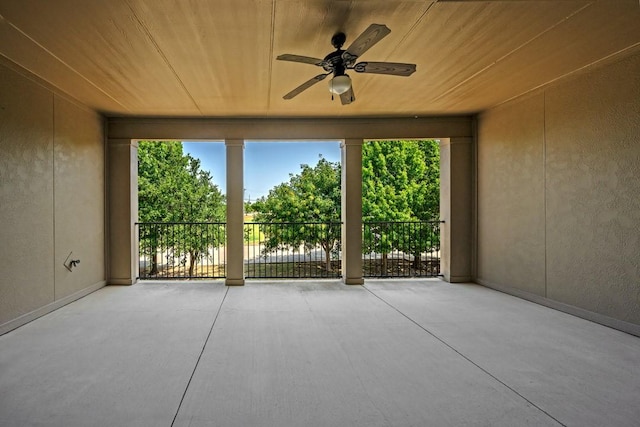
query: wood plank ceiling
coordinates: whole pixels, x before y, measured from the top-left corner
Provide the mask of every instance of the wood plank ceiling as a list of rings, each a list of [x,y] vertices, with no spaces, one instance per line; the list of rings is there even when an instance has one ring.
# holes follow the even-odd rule
[[[317,0],[102,0],[1,0],[0,5],[0,54],[5,64],[15,64],[90,107],[110,116],[235,117],[385,117],[448,115],[474,113],[496,105],[594,65],[640,52],[640,5],[638,0],[473,1]],[[274,60],[279,54],[290,53],[322,58],[333,50],[329,40],[339,30],[348,34],[345,47],[372,23],[387,24],[392,33],[364,54],[362,60],[416,63],[418,71],[409,77],[351,73],[357,101],[344,107],[338,100],[332,102],[326,79],[289,101],[281,96],[323,70],[311,65]]]

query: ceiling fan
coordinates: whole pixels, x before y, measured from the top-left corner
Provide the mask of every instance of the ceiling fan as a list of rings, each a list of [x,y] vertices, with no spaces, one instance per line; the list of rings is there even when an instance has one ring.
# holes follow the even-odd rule
[[[346,74],[347,69],[360,73],[384,74],[408,77],[417,70],[415,64],[385,62],[362,62],[356,63],[357,59],[371,47],[388,35],[391,31],[386,25],[372,24],[343,51],[342,47],[346,40],[346,35],[341,32],[337,33],[332,37],[331,43],[337,49],[322,59],[291,54],[280,55],[275,59],[280,60],[310,64],[322,67],[326,72],[312,78],[294,89],[282,98],[291,99],[333,73],[333,77],[329,82],[329,89],[332,94],[339,95],[343,105],[352,103],[356,99],[350,76]]]

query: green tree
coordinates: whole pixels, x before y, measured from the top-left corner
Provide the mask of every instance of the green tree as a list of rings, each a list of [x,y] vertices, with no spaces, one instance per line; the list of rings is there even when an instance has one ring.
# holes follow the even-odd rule
[[[177,141],[156,142],[152,141],[140,141],[138,149],[138,175],[139,221],[164,223],[169,222],[187,222],[195,224],[184,225],[180,233],[167,233],[168,228],[160,225],[145,228],[146,232],[141,237],[141,247],[146,247],[151,257],[151,274],[157,274],[158,270],[157,256],[159,245],[174,248],[185,263],[189,259],[189,275],[193,276],[194,266],[198,259],[207,255],[210,246],[218,246],[224,242],[224,232],[220,229],[213,230],[200,223],[224,221],[225,213],[223,196],[216,185],[212,182],[210,173],[200,169],[201,165],[199,160],[183,153],[182,144]]]
[[[169,141],[162,143],[150,141],[140,141],[138,148],[138,218],[139,222],[155,223],[159,224],[149,225],[141,229],[140,246],[150,256],[151,266],[149,274],[154,275],[158,273],[158,246],[171,244],[163,239],[166,228],[158,223],[177,221],[175,210],[171,209],[176,189],[181,188],[184,180],[188,159],[183,156],[181,143],[176,141]]]
[[[424,157],[425,171],[421,183],[421,188],[411,205],[412,216],[421,221],[434,221],[439,220],[440,210],[440,155],[439,142],[435,140],[418,140],[417,144]],[[413,255],[414,268],[418,268],[422,253],[427,252],[439,247],[439,234],[436,229],[440,227],[434,223],[420,223],[408,226],[413,229],[407,234],[411,237],[403,242],[402,251]]]
[[[261,198],[252,205],[253,209],[257,212],[256,221],[274,223],[294,223],[285,227],[278,227],[278,232],[273,232],[274,228],[266,227],[262,230],[266,237],[265,246],[265,251],[286,247],[298,247],[305,242],[309,249],[320,245],[325,254],[325,264],[328,272],[331,268],[331,252],[335,250],[340,237],[340,210],[341,202],[340,179],[340,164],[327,161],[321,157],[316,166],[312,167],[305,164],[301,165],[301,172],[296,175],[290,174],[290,182],[280,184],[272,189],[267,196]],[[313,225],[307,223],[321,223]]]
[[[187,155],[188,162],[185,184],[176,198],[179,205],[175,210],[181,222],[190,223],[184,235],[184,248],[189,260],[189,277],[193,276],[195,263],[203,257],[208,256],[210,247],[217,247],[224,243],[224,230],[222,225],[214,226],[208,223],[224,222],[226,215],[224,201],[224,197],[217,186],[212,182],[212,178],[209,172],[200,169],[201,165],[200,160]]]
[[[389,140],[387,141],[369,141],[363,145],[363,221],[372,223],[365,231],[363,251],[381,254],[383,271],[387,270],[387,255],[391,250],[396,249],[413,254],[416,267],[421,255],[433,242],[427,238],[430,234],[420,228],[416,229],[414,225],[398,226],[391,222],[429,220],[439,211],[439,181],[434,181],[439,175],[439,149],[436,141],[423,141]],[[407,227],[412,228],[409,233]]]

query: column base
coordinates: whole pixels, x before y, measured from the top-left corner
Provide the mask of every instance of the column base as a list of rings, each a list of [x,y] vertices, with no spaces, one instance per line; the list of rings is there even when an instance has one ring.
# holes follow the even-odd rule
[[[227,278],[226,280],[225,278],[225,285],[228,286],[244,286],[245,282],[245,279],[231,279]]]
[[[470,276],[450,276],[444,275],[442,279],[450,283],[469,283],[473,282],[472,277]]]
[[[106,284],[108,285],[121,286],[128,286],[135,285],[138,281],[138,279],[123,278],[121,279],[108,279]]]
[[[343,278],[343,283],[347,285],[363,285],[364,283],[364,279],[362,278]]]

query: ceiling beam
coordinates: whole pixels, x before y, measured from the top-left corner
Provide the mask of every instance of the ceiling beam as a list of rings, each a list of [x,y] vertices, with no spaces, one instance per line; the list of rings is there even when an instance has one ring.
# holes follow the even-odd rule
[[[111,139],[192,140],[222,140],[226,139],[277,140],[337,140],[354,138],[359,139],[406,139],[429,138],[464,137],[473,136],[473,116],[445,116],[443,117],[399,118],[367,118],[271,119],[250,118],[234,119],[125,118],[109,118],[107,125],[107,137]]]

